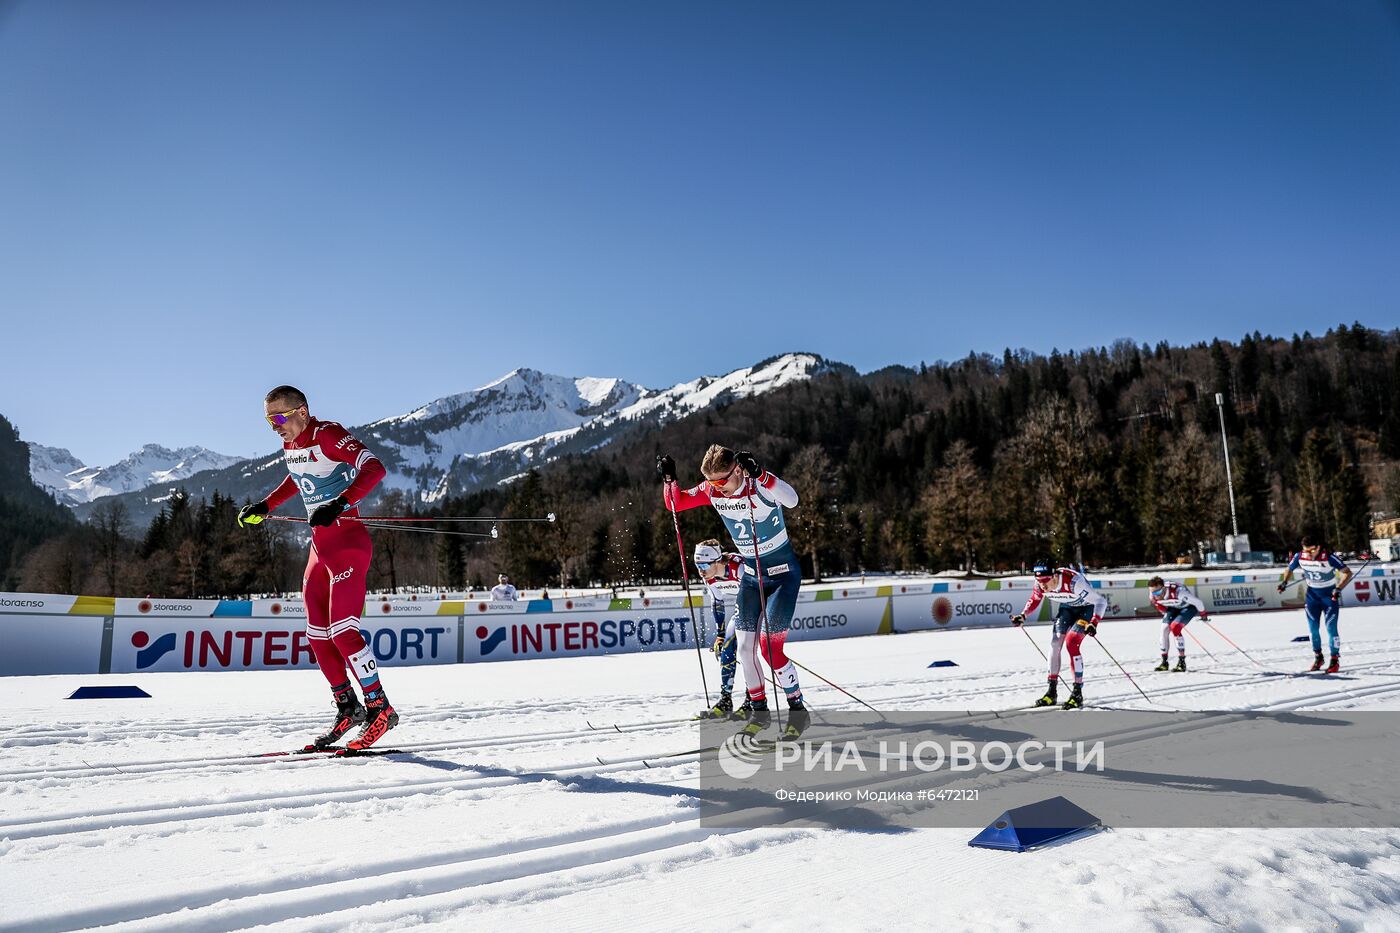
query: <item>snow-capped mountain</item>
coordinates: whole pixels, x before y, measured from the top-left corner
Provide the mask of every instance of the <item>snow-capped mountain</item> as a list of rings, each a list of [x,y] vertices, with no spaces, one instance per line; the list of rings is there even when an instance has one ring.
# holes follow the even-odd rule
[[[53,494],[60,503],[72,505],[79,501],[68,496],[69,474],[87,469],[86,465],[76,458],[67,449],[50,447],[32,442],[27,442],[30,452],[30,475],[35,484]]]
[[[551,375],[528,369],[519,369],[476,390],[440,399],[407,414],[384,419],[366,426],[364,440],[384,459],[407,473],[447,470],[455,456],[480,456],[514,443],[575,430],[598,418],[636,402],[648,392],[644,387],[613,378],[570,378]]]
[[[112,495],[133,492],[154,484],[166,484],[186,479],[202,471],[221,469],[238,462],[244,458],[221,454],[202,447],[185,447],[174,450],[150,443],[117,463],[103,467],[86,466],[66,449],[30,443],[31,475],[37,484],[53,493],[60,503],[74,506]]]
[[[506,481],[519,475],[521,471],[567,453],[583,453],[605,446],[629,429],[645,424],[661,424],[725,402],[766,392],[841,367],[812,354],[787,354],[717,377],[705,376],[661,390],[644,390],[633,400],[621,399],[618,404],[591,417],[583,423],[454,460],[443,469],[439,488],[417,490],[425,504],[448,494],[459,494],[488,483]]]
[[[476,391],[440,400],[409,414],[373,423],[364,429],[364,440],[391,469],[386,485],[404,490],[425,503],[510,478],[557,455],[596,449],[613,441],[623,431],[642,423],[661,423],[707,408],[718,402],[766,392],[830,368],[829,362],[810,354],[789,354],[718,377],[704,377],[657,391],[615,379],[569,379],[522,368]]]
[[[560,455],[595,450],[634,430],[670,421],[727,401],[763,393],[826,372],[850,368],[811,354],[795,353],[777,357],[716,377],[706,376],[663,389],[650,389],[618,378],[564,377],[521,368],[477,389],[438,399],[410,412],[362,425],[347,425],[384,463],[389,473],[379,490],[400,490],[423,505],[507,480]],[[280,450],[262,457],[240,460],[193,476],[169,477],[122,496],[135,522],[148,521],[178,485],[195,497],[210,497],[214,491],[239,499],[260,499],[286,475]],[[77,507],[80,518],[86,516],[87,504]],[[334,419],[334,410],[316,413]]]

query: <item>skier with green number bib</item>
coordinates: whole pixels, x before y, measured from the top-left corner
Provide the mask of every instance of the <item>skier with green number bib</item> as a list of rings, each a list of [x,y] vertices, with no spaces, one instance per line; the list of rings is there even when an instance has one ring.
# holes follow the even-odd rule
[[[663,500],[668,509],[677,512],[705,505],[713,506],[725,524],[744,563],[738,595],[737,652],[743,667],[750,714],[743,733],[753,738],[772,723],[759,658],[761,652],[786,696],[790,713],[782,738],[795,739],[807,728],[811,717],[804,704],[795,666],[784,651],[801,583],[800,566],[788,538],[783,509],[797,507],[799,497],[793,487],[762,467],[750,451],[737,452],[717,444],[708,449],[700,465],[705,481],[687,490],[679,486],[675,462],[670,456],[657,457],[657,469],[664,483]]]

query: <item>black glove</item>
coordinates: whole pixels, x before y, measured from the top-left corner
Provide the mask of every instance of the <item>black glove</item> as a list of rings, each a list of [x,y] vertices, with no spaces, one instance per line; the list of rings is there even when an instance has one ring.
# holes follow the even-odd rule
[[[308,524],[313,527],[323,527],[332,525],[348,506],[347,500],[340,495],[330,501],[321,505],[312,512],[308,519]]]
[[[762,470],[755,457],[751,451],[743,450],[737,452],[736,457],[736,461],[742,470],[751,478],[757,479],[762,474]]]
[[[677,477],[675,461],[668,455],[658,455],[656,459],[656,468],[658,475],[662,478],[663,482],[675,482]]]
[[[1097,628],[1096,623],[1090,621],[1085,628],[1085,635],[1089,637],[1095,637],[1097,633]]]
[[[1277,591],[1281,594],[1284,592],[1288,584],[1284,583],[1285,582],[1280,582],[1277,587]]]
[[[1342,594],[1342,588],[1339,586],[1334,588],[1332,598],[1333,602],[1339,602]]]
[[[261,523],[264,517],[269,514],[270,508],[265,501],[244,505],[238,513],[236,520],[240,527],[254,526]]]
[[[1025,620],[1025,615],[1019,613],[1011,616],[1011,621],[1014,626],[1021,626]]]

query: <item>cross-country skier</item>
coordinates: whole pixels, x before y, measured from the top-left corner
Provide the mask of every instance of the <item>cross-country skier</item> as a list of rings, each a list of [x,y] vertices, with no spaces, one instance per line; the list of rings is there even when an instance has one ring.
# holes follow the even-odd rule
[[[663,502],[674,512],[711,504],[722,518],[745,565],[737,598],[739,613],[736,625],[739,656],[742,662],[750,712],[745,734],[755,736],[772,722],[758,655],[760,651],[784,691],[791,714],[783,738],[794,739],[805,730],[811,719],[804,705],[795,665],[786,656],[784,648],[801,584],[799,564],[788,537],[782,509],[797,507],[798,494],[789,484],[762,468],[750,451],[735,452],[718,444],[709,447],[700,466],[706,481],[687,490],[678,486],[675,461],[669,456],[657,457],[657,468],[664,482]],[[759,634],[761,615],[767,630]]]
[[[737,664],[737,640],[736,629],[738,614],[737,598],[744,565],[743,559],[737,554],[722,552],[718,539],[708,539],[697,544],[693,556],[695,565],[707,590],[717,634],[712,649],[721,664],[721,695],[714,707],[701,713],[697,718],[714,719],[733,718],[746,720],[748,712],[747,702],[735,711],[732,700],[732,693]]]
[[[1149,596],[1153,606],[1163,614],[1160,646],[1161,652],[1161,663],[1153,670],[1168,671],[1169,637],[1174,634],[1178,651],[1178,661],[1173,671],[1182,672],[1187,671],[1184,631],[1187,624],[1198,615],[1204,620],[1208,621],[1204,603],[1183,583],[1165,581],[1161,576],[1154,576],[1149,581]]]
[[[1341,593],[1354,574],[1339,557],[1323,548],[1316,538],[1306,535],[1302,540],[1300,553],[1294,555],[1278,585],[1278,590],[1281,594],[1288,586],[1295,571],[1300,571],[1306,586],[1305,608],[1315,659],[1310,670],[1316,671],[1323,668],[1323,657],[1319,623],[1325,621],[1329,638],[1331,657],[1325,673],[1337,673],[1340,669],[1340,640],[1338,632],[1338,621]]]
[[[273,388],[265,397],[265,418],[283,441],[284,457],[290,475],[263,501],[243,506],[236,519],[241,526],[255,525],[280,505],[300,493],[312,532],[303,588],[307,621],[307,635],[321,671],[330,684],[338,712],[330,728],[306,747],[307,752],[329,748],[357,723],[361,732],[346,747],[354,752],[369,747],[398,723],[398,714],[390,704],[381,685],[376,660],[360,633],[360,614],[364,605],[373,544],[367,531],[357,520],[359,503],[387,473],[381,462],[340,424],[311,417],[305,394],[290,385]],[[347,675],[348,669],[360,683],[365,698],[362,706]]]
[[[1071,696],[1063,703],[1064,710],[1082,707],[1083,662],[1080,646],[1084,637],[1097,635],[1097,626],[1107,606],[1107,600],[1091,585],[1082,572],[1071,567],[1057,567],[1053,560],[1037,560],[1033,567],[1034,583],[1031,594],[1021,612],[1011,617],[1013,625],[1022,626],[1028,614],[1035,611],[1045,598],[1058,606],[1052,632],[1047,693],[1035,702],[1034,706],[1050,706],[1058,702],[1057,693],[1062,647],[1068,649],[1074,680]]]

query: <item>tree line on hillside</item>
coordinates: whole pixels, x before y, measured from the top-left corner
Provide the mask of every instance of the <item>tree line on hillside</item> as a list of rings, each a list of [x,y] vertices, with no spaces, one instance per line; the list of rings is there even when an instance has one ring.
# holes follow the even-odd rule
[[[1231,531],[1216,393],[1223,397],[1238,526],[1255,548],[1289,553],[1303,533],[1319,534],[1337,550],[1364,550],[1374,518],[1400,508],[1400,334],[1355,326],[1287,339],[1253,335],[1186,347],[1119,343],[1081,352],[1037,354],[1022,351],[855,376],[838,372],[707,410],[600,451],[558,459],[505,486],[422,507],[391,491],[366,506],[375,514],[535,517],[556,513],[554,524],[502,523],[498,540],[377,530],[370,586],[379,589],[483,590],[505,571],[521,586],[646,585],[680,579],[675,527],[652,466],[658,452],[674,455],[690,482],[700,482],[699,461],[711,442],[749,450],[796,487],[803,502],[789,513],[790,533],[808,577],[872,571],[1007,570],[1046,554],[1092,566],[1194,562]],[[99,509],[87,526],[56,532],[15,565],[22,587],[36,591],[208,596],[297,590],[305,547],[283,523],[238,530],[233,520],[238,504],[224,497],[195,501],[177,493],[146,530],[127,529],[119,508]],[[696,509],[677,516],[687,550],[704,537],[726,538],[714,510]]]

